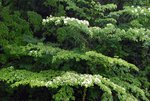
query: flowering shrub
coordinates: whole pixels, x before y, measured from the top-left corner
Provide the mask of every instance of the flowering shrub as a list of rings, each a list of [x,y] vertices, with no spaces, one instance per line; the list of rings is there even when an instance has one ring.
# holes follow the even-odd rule
[[[150,11],[145,0],[141,2],[130,0],[123,1],[121,2],[117,0],[98,0],[99,2],[95,0],[35,0],[29,1],[19,0],[15,1],[7,0],[0,0],[0,101],[49,101],[53,100],[56,101],[104,101],[149,101],[150,93],[149,94],[150,85],[149,80],[150,62],[150,25],[149,27],[150,19]]]

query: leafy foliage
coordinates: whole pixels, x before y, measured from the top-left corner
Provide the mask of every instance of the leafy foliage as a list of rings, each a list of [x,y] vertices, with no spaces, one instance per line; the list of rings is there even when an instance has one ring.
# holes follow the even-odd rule
[[[31,0],[33,1],[19,0],[12,1],[10,0],[1,0],[0,3],[0,75],[0,100],[5,101],[14,100],[18,101],[22,100],[27,101],[46,101],[50,100],[59,101],[70,101],[74,100],[81,101],[114,101],[148,101],[150,96],[149,90],[150,90],[149,74],[150,62],[150,29],[149,24],[150,20],[150,8],[148,8],[149,2],[145,0],[139,2],[139,0],[112,0],[103,1],[105,0]],[[42,89],[43,93],[40,92]],[[16,92],[18,93],[16,97]]]

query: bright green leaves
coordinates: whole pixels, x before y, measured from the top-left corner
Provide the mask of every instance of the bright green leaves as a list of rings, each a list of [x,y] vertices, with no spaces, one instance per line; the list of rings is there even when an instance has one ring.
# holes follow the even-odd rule
[[[143,69],[145,68],[149,68],[149,60],[150,32],[149,28],[150,19],[149,21],[150,9],[147,7],[133,6],[131,7],[127,6],[118,11],[118,2],[114,1],[117,5],[111,4],[102,5],[93,0],[36,0],[28,1],[20,0],[17,2],[9,2],[5,1],[0,8],[0,61],[0,65],[2,65],[0,72],[0,81],[13,88],[23,86],[29,85],[33,88],[37,89],[41,87],[55,90],[51,92],[45,92],[53,96],[53,99],[57,101],[66,100],[68,101],[73,100],[79,100],[78,96],[86,97],[89,101],[89,94],[94,93],[97,88],[99,93],[95,94],[98,99],[93,100],[102,100],[106,101],[118,100],[125,101],[129,100],[133,101],[142,100],[147,101],[149,94],[148,90],[149,84],[148,80],[149,72],[148,74],[149,69]],[[86,92],[81,92],[82,88],[88,89]],[[93,91],[89,93],[89,88],[93,88]],[[1,7],[6,4],[10,5],[7,7]],[[143,72],[139,72],[142,67]],[[46,18],[47,15],[52,15],[50,16]],[[4,67],[9,67],[10,68],[2,68]]]
[[[100,88],[101,89],[107,93],[107,94],[111,95],[112,92],[110,91],[114,90],[118,93],[124,95],[129,95],[124,88],[115,84],[108,79],[105,78],[99,75],[80,74],[73,72],[68,72],[48,70],[42,71],[38,73],[36,73],[24,70],[16,70],[12,67],[8,67],[10,68],[1,69],[0,72],[0,79],[1,81],[5,81],[13,87],[16,87],[20,85],[28,85],[28,84],[32,87],[40,87],[44,86],[52,88],[58,88],[59,86],[63,86],[62,87],[59,92],[55,95],[54,94],[54,98],[58,100],[59,101],[58,96],[62,97],[62,99],[67,96],[62,95],[62,93],[64,93],[68,95],[67,99],[68,98],[73,99],[75,98],[72,96],[73,91],[72,88],[66,86],[83,86],[88,88],[89,87],[94,86],[94,84],[98,85]],[[65,89],[65,93],[64,91]]]
[[[124,79],[128,79],[124,81],[122,81],[117,77],[112,77],[111,79],[114,83],[118,82],[118,85],[122,85],[120,86],[125,87],[125,88],[128,92],[129,90],[131,94],[132,92],[135,97],[136,95],[136,98],[141,99],[147,101],[148,101],[148,100],[145,94],[147,93],[145,92],[137,86],[140,86],[136,84],[138,84],[137,80],[134,79],[131,81],[135,83],[130,84],[132,83],[124,82],[126,81],[130,79],[130,77],[126,76],[128,77],[123,77]]]
[[[123,67],[131,68],[138,71],[138,69],[135,65],[127,63],[127,62],[121,59],[113,58],[108,57],[103,55],[102,54],[91,51],[90,52],[86,52],[86,55],[90,57],[92,62],[96,61],[95,62],[95,63],[99,63],[102,64],[107,67],[114,67],[116,65],[120,66],[119,65],[121,66],[119,67],[125,66]]]
[[[73,0],[48,0],[44,3],[46,6],[50,6],[54,9],[52,13],[50,14],[57,16],[63,16],[65,15],[70,16],[74,15],[73,16],[81,19],[85,19],[92,23],[92,25],[104,25],[108,23],[116,23],[116,20],[112,18],[107,18],[107,13],[105,16],[104,12],[108,12],[109,15],[109,12],[116,9],[116,5],[112,4],[102,5],[97,2],[96,2],[92,0],[81,0],[77,1]]]
[[[8,47],[8,50],[13,50],[11,51],[10,51],[10,55],[16,55],[20,57],[25,56],[31,56],[35,58],[43,58],[47,56],[48,54],[49,58],[53,58],[51,59],[53,60],[49,61],[49,64],[55,64],[56,68],[57,68],[62,64],[71,62],[70,63],[71,66],[71,63],[79,63],[79,65],[81,61],[86,61],[86,66],[90,68],[93,68],[94,65],[99,65],[106,68],[106,69],[111,68],[109,69],[117,67],[122,68],[122,67],[128,69],[133,69],[138,71],[138,68],[134,65],[127,62],[121,59],[113,58],[109,57],[93,51],[89,51],[84,53],[78,53],[73,51],[69,51],[53,47],[44,45],[43,44],[39,44],[35,45],[30,44],[26,46],[23,46],[16,48],[14,46],[12,47]],[[20,50],[19,52],[16,50]],[[70,68],[71,69],[72,65]]]
[[[43,20],[44,29],[46,30],[44,33],[46,39],[51,39],[52,36],[53,38],[53,39],[48,41],[53,43],[57,43],[58,44],[60,48],[67,49],[77,49],[81,51],[83,51],[91,49],[95,50],[104,54],[106,54],[110,56],[114,56],[125,57],[129,55],[129,53],[125,52],[121,47],[125,45],[121,42],[128,41],[129,41],[133,43],[135,42],[141,44],[142,47],[148,47],[149,45],[150,40],[149,33],[150,32],[148,29],[142,28],[130,28],[126,30],[118,28],[118,27],[112,24],[111,23],[106,25],[104,28],[96,27],[88,27],[90,26],[88,21],[75,19],[76,18],[62,17],[56,17],[50,16]],[[56,39],[55,40],[55,41],[52,40]]]
[[[87,63],[88,67],[92,69],[93,68],[94,70],[94,66],[99,65],[103,67],[104,68],[105,66],[108,70],[108,68],[113,68],[117,66],[120,67],[130,68],[138,71],[138,69],[135,65],[127,63],[127,62],[121,59],[113,58],[108,57],[96,52],[92,51],[87,52],[84,54],[73,53],[73,52],[62,51],[62,52],[57,53],[57,55],[53,57],[52,61],[53,63],[57,63],[58,64],[60,60],[60,64],[64,62],[70,63],[68,62],[72,60],[74,62],[83,61],[87,61]],[[98,68],[100,68],[99,66]]]
[[[3,81],[8,83],[9,84],[13,87],[17,87],[20,85],[28,85],[28,84],[32,87],[42,87],[44,86],[52,88],[57,88],[61,86],[62,87],[54,97],[56,99],[58,99],[58,95],[62,97],[62,99],[67,96],[61,94],[64,93],[68,95],[70,99],[74,99],[73,94],[73,89],[67,86],[75,86],[75,87],[79,85],[79,86],[90,87],[94,86],[94,84],[99,86],[101,90],[105,91],[105,93],[109,94],[110,97],[111,95],[113,90],[125,97],[126,96],[127,98],[127,96],[131,99],[135,98],[128,93],[126,92],[129,92],[125,90],[126,87],[130,87],[126,90],[130,89],[135,93],[140,95],[135,95],[140,98],[140,96],[144,98],[141,99],[146,99],[143,91],[135,86],[134,87],[129,84],[125,83],[126,84],[121,84],[121,81],[120,84],[118,85],[116,84],[111,81],[110,80],[99,75],[81,74],[80,74],[73,72],[56,71],[52,70],[46,70],[39,72],[38,73],[25,70],[16,70],[12,67],[8,67],[10,68],[1,69],[0,72],[0,81]],[[66,92],[62,91],[66,89]],[[119,99],[123,99],[123,97],[122,97]],[[123,86],[119,86],[119,85],[121,85]],[[69,92],[71,93],[68,93]]]
[[[90,32],[88,28],[89,24],[89,22],[85,20],[80,20],[73,18],[65,17],[61,16],[63,17],[55,17],[49,16],[51,17],[47,17],[47,19],[43,19],[43,21],[44,29],[46,30],[44,35],[46,39],[53,36],[54,37],[57,39],[56,41],[59,45],[65,49],[69,49],[78,48],[76,47],[83,49],[88,43],[86,38],[89,37],[90,37],[91,32]],[[55,27],[55,28],[53,27],[54,25]]]

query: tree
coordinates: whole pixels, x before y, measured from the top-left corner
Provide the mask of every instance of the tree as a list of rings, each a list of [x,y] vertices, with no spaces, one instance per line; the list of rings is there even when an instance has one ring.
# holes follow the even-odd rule
[[[1,2],[0,11],[0,62],[1,66],[0,67],[0,100],[5,101],[9,100],[46,101],[50,100],[63,101],[70,101],[74,100],[81,101],[95,101],[97,100],[108,101],[112,100],[117,101],[135,101],[139,100],[144,101],[148,101],[150,96],[149,92],[150,86],[149,80],[150,58],[149,54],[150,52],[150,31],[149,27],[150,11],[146,3],[141,6],[131,5],[134,4],[129,2],[111,1],[105,2],[93,0],[37,0],[40,2],[30,1],[19,0],[13,1],[7,0]]]

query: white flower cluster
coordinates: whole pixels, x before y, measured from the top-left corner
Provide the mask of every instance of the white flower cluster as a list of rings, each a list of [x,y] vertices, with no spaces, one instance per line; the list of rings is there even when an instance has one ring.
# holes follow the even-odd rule
[[[137,15],[141,14],[146,15],[147,12],[150,12],[150,8],[146,9],[147,8],[143,8],[139,6],[135,7],[136,6],[131,6],[132,8],[132,13],[135,13]]]
[[[33,55],[37,57],[38,55],[38,51],[36,50],[31,50],[30,52],[29,50],[29,55],[32,56],[33,56]]]
[[[52,15],[51,15],[45,19],[43,19],[42,23],[43,21],[43,25],[44,24],[52,20],[53,20],[52,17]]]
[[[101,79],[102,77],[103,76],[95,75],[94,76],[94,81],[96,85],[97,83],[97,85],[101,83],[100,77]]]
[[[94,80],[93,81],[93,76],[91,75],[81,75],[79,82],[80,81],[81,81],[81,85],[86,86],[84,87],[88,87],[93,86]]]
[[[28,55],[37,57],[41,57],[42,56],[42,52],[37,50],[30,50],[28,54]]]
[[[112,87],[112,89],[116,91],[121,93],[125,93],[125,89],[120,86],[117,85],[110,81],[110,80],[99,75],[82,74],[78,74],[73,72],[66,72],[66,73],[60,76],[58,76],[51,80],[46,82],[45,85],[46,87],[59,88],[57,87],[66,85],[75,86],[79,86],[77,85],[83,86],[87,88],[88,87],[94,86],[95,83],[96,85],[101,86],[99,87],[103,89],[102,90],[109,92],[111,95],[111,91],[107,88]],[[110,87],[107,87],[108,86]]]
[[[74,18],[66,17],[64,20],[64,24],[66,24],[70,22],[77,22],[79,24],[83,24],[89,26],[89,22],[85,20],[81,20]]]
[[[52,17],[51,15],[45,19],[43,19],[43,25],[45,25],[47,23],[51,22],[55,22],[55,25],[57,25],[61,23],[62,20],[64,24],[67,25],[72,22],[75,22],[79,24],[83,24],[89,26],[89,22],[85,20],[80,20],[75,18],[65,17],[64,16],[60,17]]]

